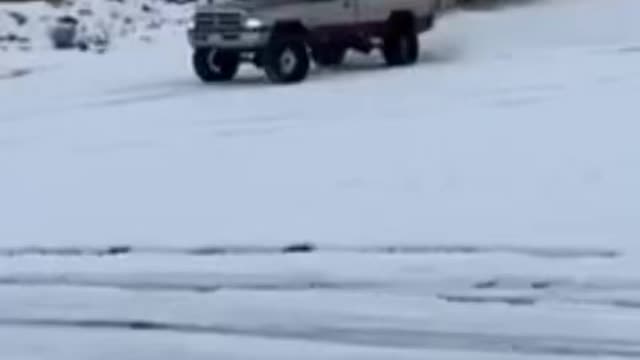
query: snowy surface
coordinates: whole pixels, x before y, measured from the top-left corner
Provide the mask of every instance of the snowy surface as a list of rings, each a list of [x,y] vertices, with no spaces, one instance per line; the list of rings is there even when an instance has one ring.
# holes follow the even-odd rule
[[[261,74],[248,67],[236,82],[222,86],[202,86],[191,73],[184,33],[162,32],[162,41],[124,44],[103,55],[41,50],[0,52],[0,358],[5,359],[427,359],[567,359],[640,357],[640,191],[638,101],[640,94],[640,3],[636,0],[548,0],[495,12],[452,13],[442,20],[435,32],[424,37],[422,61],[414,68],[387,70],[379,61],[353,56],[343,70],[316,70],[306,84],[282,87],[268,85]]]

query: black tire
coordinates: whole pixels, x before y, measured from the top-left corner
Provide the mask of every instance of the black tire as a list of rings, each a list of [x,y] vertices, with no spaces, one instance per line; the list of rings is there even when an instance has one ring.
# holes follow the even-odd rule
[[[229,81],[234,78],[238,71],[240,63],[240,57],[237,52],[220,50],[216,50],[209,48],[201,48],[194,51],[192,60],[195,73],[204,83],[215,82]]]
[[[414,29],[410,26],[403,26],[402,28],[390,26],[390,30],[384,39],[383,46],[383,55],[388,66],[401,66],[414,64],[418,60],[419,54],[419,42],[418,35]]]
[[[284,84],[295,83],[303,81],[308,75],[310,67],[310,57],[307,49],[307,45],[302,36],[296,36],[292,37],[284,36],[274,36],[263,53],[263,60],[262,64],[266,74],[271,82]]]
[[[313,48],[312,52],[312,56],[316,64],[320,66],[329,67],[333,67],[341,65],[344,61],[346,55],[347,49],[336,45],[318,45]]]

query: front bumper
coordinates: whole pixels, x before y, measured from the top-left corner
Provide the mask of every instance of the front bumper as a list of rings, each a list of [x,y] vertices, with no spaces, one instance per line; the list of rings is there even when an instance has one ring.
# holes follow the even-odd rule
[[[270,31],[267,27],[255,30],[246,30],[222,33],[223,32],[199,32],[194,29],[188,30],[188,37],[190,45],[195,48],[207,47],[229,49],[258,49],[264,47],[269,39]]]

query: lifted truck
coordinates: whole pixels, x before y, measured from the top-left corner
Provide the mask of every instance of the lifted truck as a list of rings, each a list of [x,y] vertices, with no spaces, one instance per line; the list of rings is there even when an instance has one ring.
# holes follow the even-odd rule
[[[312,60],[319,66],[337,66],[342,63],[348,49],[352,49],[365,53],[380,49],[388,66],[400,66],[414,64],[419,56],[419,34],[429,30],[433,27],[442,0],[199,0],[196,6],[196,12],[188,32],[189,41],[194,50],[192,61],[195,73],[203,82],[219,82],[232,80],[242,62],[251,62],[264,70],[269,80],[275,83],[293,83],[302,81],[307,77]]]

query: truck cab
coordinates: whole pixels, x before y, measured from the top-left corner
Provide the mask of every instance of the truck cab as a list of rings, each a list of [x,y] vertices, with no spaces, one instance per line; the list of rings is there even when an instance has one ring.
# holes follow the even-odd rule
[[[233,80],[241,62],[250,62],[264,69],[267,76],[273,83],[291,83],[303,81],[307,77],[312,61],[319,66],[337,66],[341,64],[347,51],[351,49],[365,53],[380,49],[388,66],[401,66],[415,63],[419,55],[418,35],[433,28],[440,6],[440,0],[200,0],[197,4],[192,23],[188,31],[188,37],[193,49],[193,66],[196,74],[203,82],[216,82]]]

